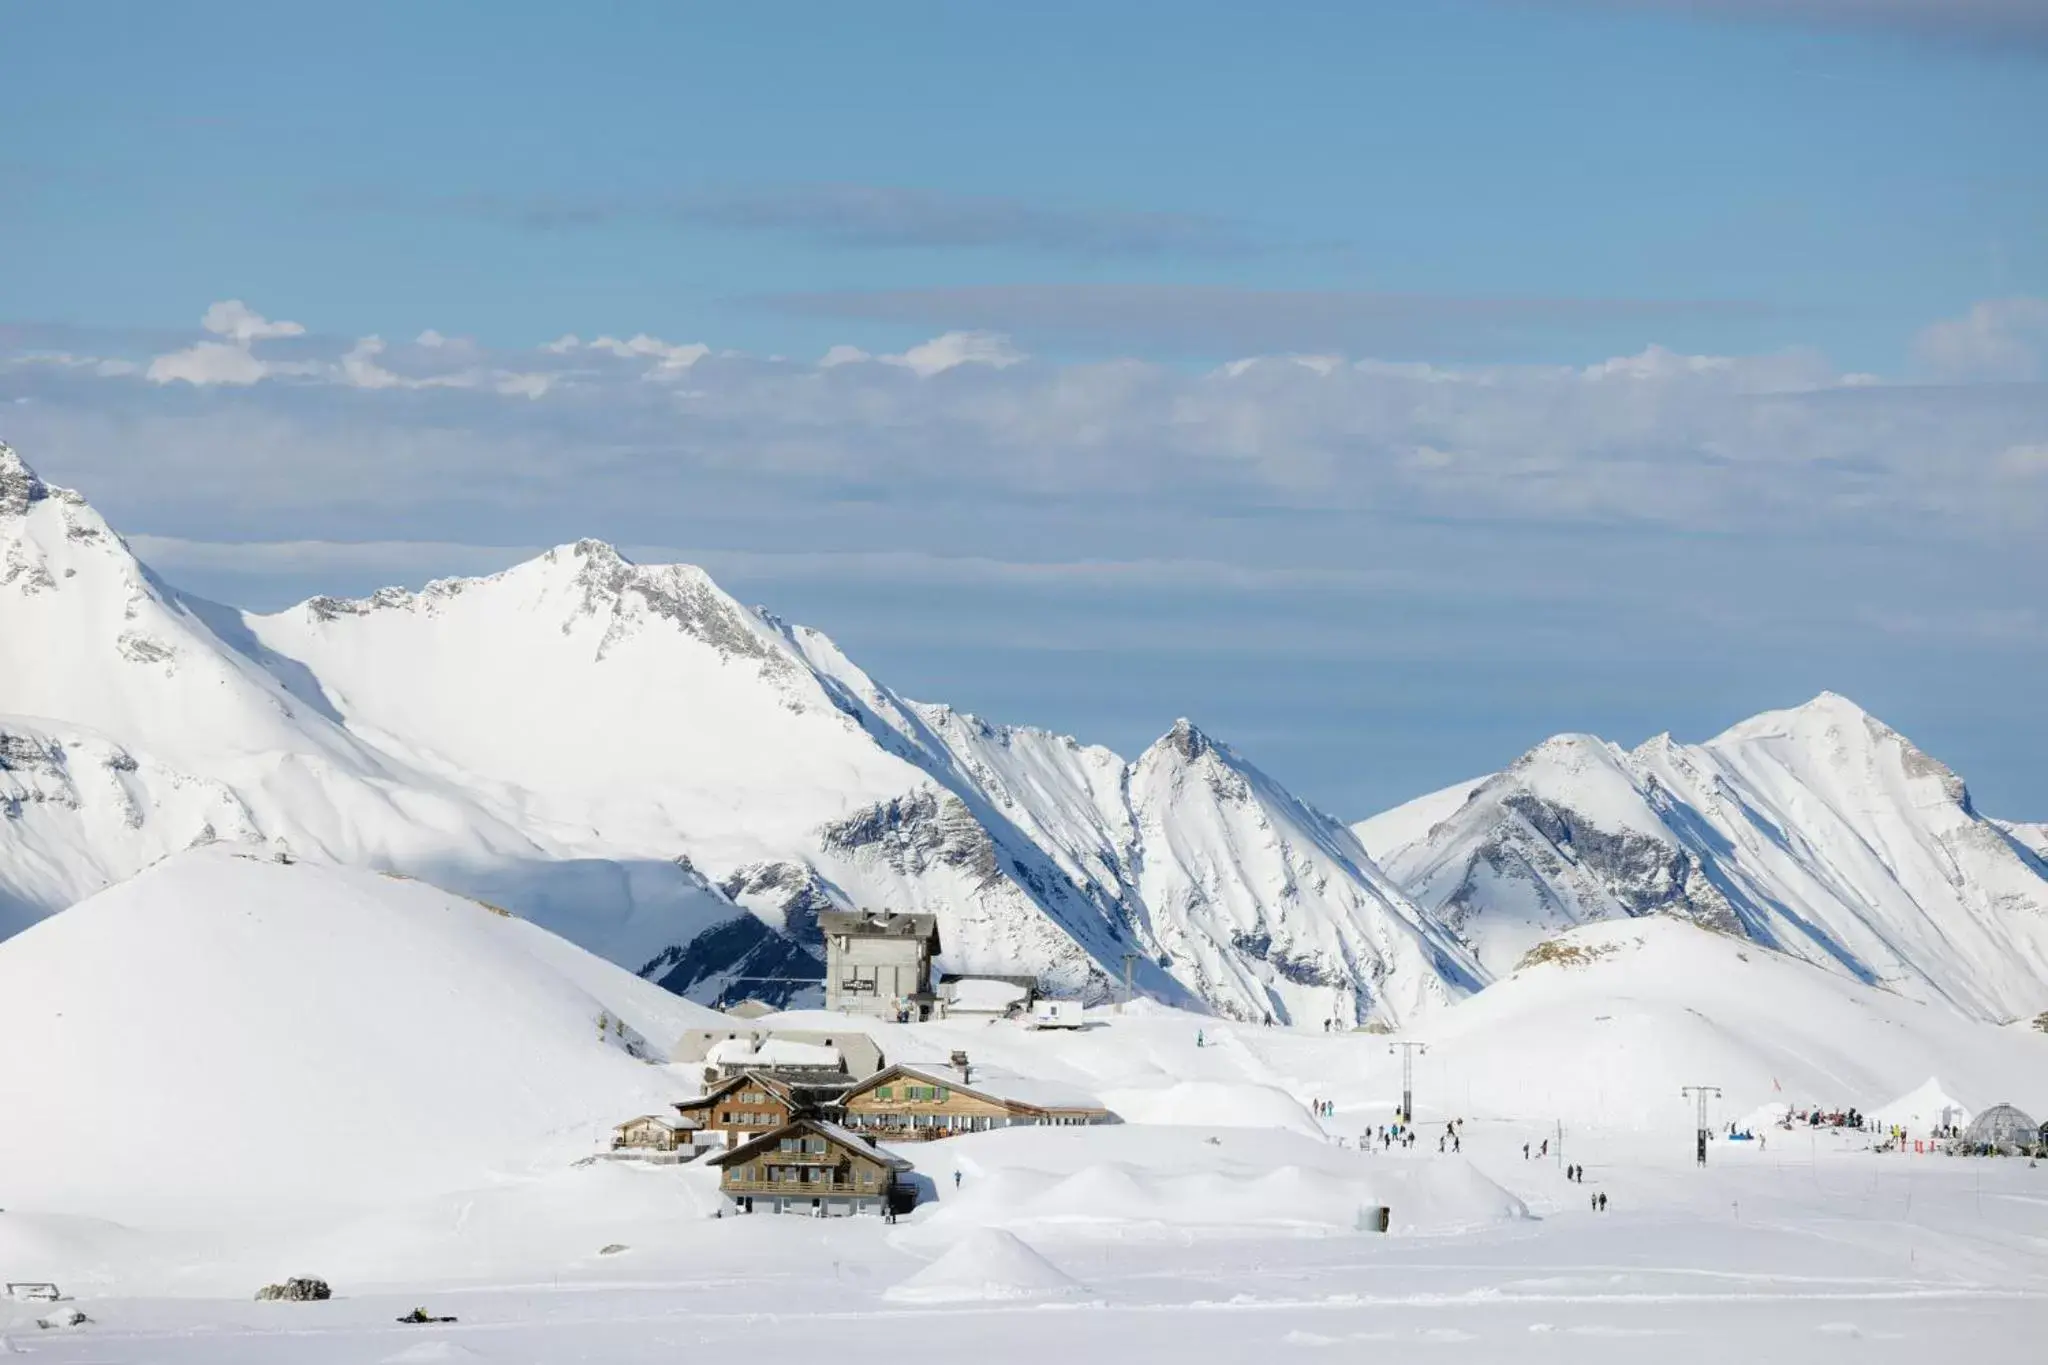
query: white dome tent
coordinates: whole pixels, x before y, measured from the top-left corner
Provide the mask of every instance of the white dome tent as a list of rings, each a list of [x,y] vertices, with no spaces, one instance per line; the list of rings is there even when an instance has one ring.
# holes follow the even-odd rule
[[[1985,1109],[1972,1120],[1965,1131],[1960,1145],[1968,1152],[2008,1154],[2030,1151],[2040,1142],[2040,1132],[2033,1119],[2010,1104],[1998,1104]]]

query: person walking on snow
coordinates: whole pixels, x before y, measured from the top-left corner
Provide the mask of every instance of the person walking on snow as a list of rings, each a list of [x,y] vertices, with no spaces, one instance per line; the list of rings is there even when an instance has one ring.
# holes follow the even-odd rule
[[[953,1179],[956,1189],[960,1187],[962,1180],[962,1172],[957,1167],[953,1174]]]
[[[1529,1159],[1530,1155],[1530,1144],[1525,1142],[1522,1149],[1525,1161]]]

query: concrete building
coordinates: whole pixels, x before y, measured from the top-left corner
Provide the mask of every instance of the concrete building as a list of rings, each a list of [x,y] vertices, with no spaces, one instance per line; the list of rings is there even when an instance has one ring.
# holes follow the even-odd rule
[[[860,912],[826,912],[817,917],[827,947],[826,1008],[833,1011],[865,1014],[898,1021],[929,1019],[935,1000],[932,990],[932,964],[941,947],[934,915]]]

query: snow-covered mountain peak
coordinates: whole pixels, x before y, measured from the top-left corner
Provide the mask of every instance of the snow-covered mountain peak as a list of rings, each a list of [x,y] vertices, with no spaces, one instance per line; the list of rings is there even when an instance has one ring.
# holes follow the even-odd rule
[[[1664,912],[1746,937],[1850,976],[1995,1021],[2035,1013],[2048,997],[2048,884],[2020,840],[1976,815],[1961,777],[1848,698],[1826,692],[1803,705],[1747,719],[1701,745],[1660,736],[1627,753],[1586,736],[1561,736],[1534,748],[1418,841],[1389,853],[1385,867],[1423,908],[1445,916],[1498,974],[1543,937],[1574,924]]]
[[[0,516],[20,516],[26,513],[28,505],[48,497],[49,489],[12,447],[0,441]]]
[[[1618,751],[1614,746],[1596,736],[1580,733],[1564,733],[1544,740],[1515,761],[1507,771],[1525,773],[1548,769],[1571,773],[1611,767],[1618,761]]]
[[[1809,781],[1826,772],[1837,782],[1866,783],[1887,781],[1892,774],[1918,788],[1917,805],[1952,805],[1974,818],[1966,785],[1951,768],[1848,698],[1826,691],[1800,707],[1764,713],[1729,728],[1702,747],[1730,756],[1742,755],[1752,762],[1766,762]]]
[[[1184,760],[1192,762],[1211,752],[1214,747],[1208,736],[1185,717],[1177,719],[1170,731],[1158,742],[1179,754]]]

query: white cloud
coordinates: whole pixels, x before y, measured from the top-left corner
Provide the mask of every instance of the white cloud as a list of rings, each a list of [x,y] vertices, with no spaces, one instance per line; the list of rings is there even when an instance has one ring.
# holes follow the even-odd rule
[[[965,365],[982,365],[1001,370],[1028,359],[1027,355],[1015,348],[1005,335],[986,331],[953,331],[911,347],[901,354],[877,357],[884,363],[908,369],[921,377],[928,377]]]
[[[1203,373],[1136,360],[1033,364],[999,332],[949,332],[890,356],[837,345],[813,364],[771,362],[641,333],[560,340],[524,351],[491,350],[432,329],[413,342],[299,340],[283,360],[267,356],[279,327],[238,305],[210,310],[218,336],[148,362],[149,380],[249,390],[244,402],[288,423],[313,387],[359,390],[362,408],[323,407],[321,421],[356,420],[400,436],[433,429],[438,443],[544,434],[552,448],[626,449],[671,462],[661,467],[769,480],[804,478],[898,489],[918,480],[1051,497],[1169,494],[1175,498],[1529,519],[1589,518],[1726,527],[1802,519],[1942,512],[2010,525],[2048,523],[2048,481],[2033,477],[2048,418],[2048,396],[2027,388],[1907,387],[1840,372],[1811,351],[1748,356],[1695,356],[1655,346],[1590,365],[1450,366],[1308,354],[1248,358]],[[25,352],[0,358],[14,375],[62,375],[72,402],[83,384],[118,381],[119,357]],[[2009,301],[1958,321],[1978,351],[2033,315]],[[924,382],[965,366],[983,372],[976,383]],[[375,394],[403,392],[421,401],[377,407]],[[514,398],[526,412],[491,406]]]
[[[346,382],[354,387],[365,389],[378,389],[415,386],[410,382],[384,367],[378,359],[387,348],[380,337],[373,335],[358,340],[352,348],[339,361],[340,370]]]
[[[1925,328],[1915,340],[1915,356],[1931,372],[1943,378],[1970,380],[2032,380],[2042,373],[2044,356],[2048,356],[2048,298],[2015,297],[1980,301],[1963,316],[1939,321]]]
[[[256,384],[273,372],[266,363],[254,356],[246,343],[200,342],[186,349],[157,356],[148,365],[146,375],[150,381],[159,385],[181,382],[196,386],[225,385],[245,386]]]
[[[611,336],[601,336],[583,345],[582,349],[607,353],[621,359],[649,359],[655,361],[658,369],[668,371],[686,370],[711,353],[709,347],[702,343],[676,344],[641,332],[624,341]]]
[[[302,336],[305,330],[301,324],[289,321],[272,321],[251,310],[240,300],[226,300],[213,303],[202,317],[202,326],[208,331],[244,346],[256,341]]]
[[[226,341],[202,341],[190,347],[153,358],[146,369],[147,379],[160,385],[181,382],[200,387],[215,385],[247,386],[292,370],[263,361],[252,352],[255,342],[303,336],[305,328],[297,322],[268,320],[239,300],[223,300],[210,305],[200,320],[204,329]]]

